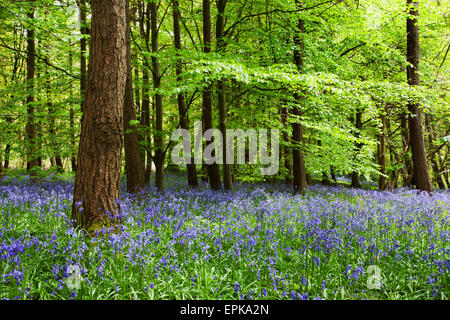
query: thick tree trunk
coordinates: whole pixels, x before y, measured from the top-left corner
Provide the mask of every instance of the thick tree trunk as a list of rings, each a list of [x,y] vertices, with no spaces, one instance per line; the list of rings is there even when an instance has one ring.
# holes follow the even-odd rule
[[[27,105],[27,122],[26,126],[27,148],[27,171],[39,165],[38,158],[39,158],[38,151],[38,145],[36,140],[37,136],[35,118],[34,95],[34,86],[35,64],[35,33],[32,25],[27,28],[27,73],[26,77],[27,93],[26,103]],[[34,8],[33,6],[27,14],[29,19],[34,19]]]
[[[433,188],[429,173],[424,138],[422,124],[422,111],[418,103],[409,103],[408,108],[410,114],[408,118],[409,130],[413,164],[413,182],[417,189],[424,191],[432,192]],[[418,3],[411,0],[406,0],[409,7],[409,15],[413,17],[407,17],[407,59],[408,63],[407,70],[407,79],[410,86],[419,86],[419,34],[417,18],[419,14],[418,9]]]
[[[304,194],[306,190],[307,180],[304,162],[304,156],[302,151],[298,146],[294,146],[293,153],[293,186],[296,193]],[[304,33],[304,22],[302,19],[298,19],[296,32],[294,36],[294,61],[298,71],[302,73],[303,65],[303,61],[302,52],[304,48],[303,42],[300,36],[300,33]],[[303,142],[303,128],[300,122],[297,121],[292,124],[292,139],[294,144],[298,144]],[[302,101],[301,97],[298,94],[294,94],[294,98],[299,105],[294,107],[292,111],[293,115],[298,119],[303,113],[300,108]],[[296,0],[296,5],[300,7],[299,1]]]
[[[162,191],[164,188],[164,157],[165,159],[163,140],[163,113],[162,96],[159,92],[161,85],[160,63],[158,57],[152,54],[152,66],[153,84],[155,92],[154,100],[155,104],[155,132],[154,136],[155,146],[155,154],[154,158],[155,168],[155,183],[158,190]],[[152,53],[155,54],[159,51],[158,38],[158,34],[157,5],[156,1],[150,2],[151,20],[151,41]]]
[[[130,121],[136,121],[136,116],[134,104],[132,71],[131,62],[131,48],[130,27],[129,6],[127,0],[126,9],[127,24],[126,33],[126,58],[127,74],[123,110],[124,143],[125,157],[125,170],[127,178],[127,190],[132,193],[138,192],[145,187],[144,173],[144,169],[139,148],[139,144],[136,126],[130,127]]]
[[[203,89],[202,98],[202,102],[203,128],[204,132],[207,130],[212,129],[213,124],[212,121],[212,85],[208,85]],[[211,23],[210,4],[210,0],[203,0],[203,49],[204,53],[211,53]],[[210,185],[212,189],[217,190],[221,188],[221,184],[218,164],[215,162],[211,164],[206,164],[208,175]],[[214,143],[212,138],[211,141],[207,141],[206,145],[207,147]]]
[[[117,201],[120,195],[121,156],[123,129],[123,109],[127,71],[126,58],[126,33],[125,0],[92,0],[91,49],[89,60],[88,81],[84,106],[84,117],[82,124],[78,156],[78,163],[75,181],[75,188],[73,200],[72,217],[78,225],[91,231],[107,221],[103,219],[107,213],[114,215],[120,210]]]
[[[177,51],[181,50],[181,34],[179,21],[180,19],[179,4],[177,0],[173,0],[173,18],[174,44]],[[177,97],[179,115],[180,119],[180,129],[190,130],[189,129],[187,110],[184,94],[180,93]],[[188,184],[189,186],[194,188],[198,187],[198,180],[197,175],[196,166],[193,161],[193,157],[191,157],[191,163],[187,164]],[[182,66],[182,59],[178,52],[177,53],[176,70],[177,82],[181,82]]]

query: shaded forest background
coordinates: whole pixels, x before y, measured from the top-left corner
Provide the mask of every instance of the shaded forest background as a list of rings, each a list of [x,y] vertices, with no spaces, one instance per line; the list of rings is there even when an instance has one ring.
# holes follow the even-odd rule
[[[449,4],[444,1],[428,0],[417,3],[409,1],[288,1],[268,0],[166,1],[128,1],[120,15],[127,25],[124,44],[126,59],[110,70],[120,70],[127,83],[123,95],[112,86],[102,93],[108,99],[124,106],[116,120],[122,123],[123,160],[115,165],[127,174],[128,190],[137,190],[150,182],[152,175],[157,189],[164,190],[164,171],[170,165],[171,133],[178,128],[192,129],[194,121],[202,120],[205,128],[277,128],[281,131],[280,170],[276,177],[264,177],[259,174],[260,165],[190,165],[178,169],[187,171],[189,185],[196,186],[199,179],[207,179],[213,189],[233,189],[233,182],[281,179],[302,194],[306,185],[317,179],[327,184],[336,183],[336,176],[349,175],[353,187],[361,187],[360,176],[376,182],[381,190],[410,185],[429,191],[449,187],[449,63],[450,35]],[[5,0],[0,6],[0,173],[15,174],[10,169],[26,169],[31,175],[38,176],[50,171],[76,171],[84,105],[95,105],[95,99],[87,100],[88,70],[93,32],[93,10],[108,4],[104,1],[19,1]],[[99,32],[114,38],[114,31],[107,29],[109,18],[102,12],[98,21]],[[125,1],[117,1],[119,8],[123,8]]]

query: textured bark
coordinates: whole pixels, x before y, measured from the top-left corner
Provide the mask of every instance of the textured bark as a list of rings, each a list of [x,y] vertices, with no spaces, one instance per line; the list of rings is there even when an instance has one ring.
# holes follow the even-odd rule
[[[303,153],[298,146],[294,146],[293,153],[293,186],[296,193],[303,194],[305,193],[307,184]],[[302,51],[304,50],[304,45],[299,33],[304,33],[304,21],[298,18],[297,25],[297,31],[294,36],[294,61],[298,71],[302,73],[303,65]],[[294,122],[292,125],[292,139],[294,144],[298,144],[303,142],[303,128],[301,122]],[[303,113],[299,106],[294,106],[291,113],[298,119]],[[300,106],[302,102],[301,97],[297,94],[294,94],[294,98]],[[296,0],[297,6],[300,6],[299,2]]]
[[[423,191],[432,192],[433,188],[430,177],[428,167],[422,123],[422,111],[418,102],[414,102],[408,104],[408,109],[410,113],[408,118],[410,142],[413,164],[413,182],[416,188]],[[407,4],[410,6],[409,13],[412,17],[407,18],[407,59],[408,63],[407,70],[407,78],[409,86],[419,86],[419,32],[417,19],[419,14],[418,9],[418,3],[411,0],[407,0]]]
[[[38,158],[38,154],[36,138],[37,136],[35,119],[34,94],[35,59],[35,33],[32,25],[27,28],[27,57],[26,61],[27,65],[27,73],[26,77],[27,95],[26,101],[27,107],[27,121],[26,128],[27,150],[27,171],[39,165]],[[34,16],[34,8],[33,6],[27,14],[28,18],[33,20]]]
[[[72,217],[78,225],[89,230],[95,229],[105,222],[104,217],[106,213],[115,214],[120,210],[117,201],[120,195],[121,156],[123,129],[123,109],[127,69],[126,62],[126,31],[125,0],[94,0],[92,4],[91,38],[87,88],[85,101],[83,107],[84,111],[78,155],[78,163],[75,181],[75,188],[73,200]]]
[[[155,168],[155,183],[158,190],[162,191],[164,188],[164,157],[165,159],[163,136],[162,137],[163,129],[163,112],[162,95],[158,92],[161,86],[161,82],[160,65],[158,57],[157,58],[154,54],[151,59],[152,60],[152,64],[153,86],[156,93],[154,97],[155,107],[155,133],[154,137],[155,145],[155,154],[154,158]],[[151,41],[152,53],[156,54],[159,50],[158,39],[158,28],[157,11],[158,7],[156,1],[150,2],[151,20]]]
[[[123,110],[124,143],[125,159],[125,170],[127,178],[127,190],[132,193],[138,192],[145,187],[144,173],[144,169],[139,148],[139,144],[136,126],[130,127],[130,121],[136,121],[136,114],[134,105],[133,88],[133,83],[131,61],[131,53],[130,22],[128,1],[127,0],[126,9],[127,24],[126,31],[126,58],[127,74]]]
[[[233,190],[232,172],[232,168],[231,164],[226,164],[227,154],[227,149],[225,143],[227,140],[226,128],[227,118],[226,97],[225,84],[224,80],[219,80],[217,84],[217,92],[219,115],[220,131],[221,131],[224,143],[222,144],[223,166],[223,181],[225,190]],[[223,39],[225,22],[224,16],[227,0],[217,0],[217,4],[218,14],[216,20],[216,52],[223,54],[225,49],[225,43]]]
[[[212,85],[207,85],[204,89],[202,95],[202,114],[203,128],[204,132],[207,130],[212,129]],[[210,0],[203,0],[203,49],[204,53],[211,53],[211,23],[210,4]],[[217,190],[221,188],[221,184],[219,170],[217,163],[210,164],[206,164],[207,171],[210,185],[212,189]],[[207,141],[206,145],[214,144],[213,138],[211,141]]]
[[[179,21],[180,19],[179,4],[177,0],[173,0],[173,20],[174,42],[175,47],[176,51],[181,50],[181,34]],[[187,130],[189,129],[188,117],[186,107],[185,97],[181,92],[177,97],[179,115],[180,119],[180,128]],[[196,166],[193,162],[193,160],[191,157],[191,164],[187,164],[188,181],[188,185],[194,188],[198,187],[198,179],[197,175]],[[177,51],[176,72],[177,82],[181,82],[182,66],[182,59]]]

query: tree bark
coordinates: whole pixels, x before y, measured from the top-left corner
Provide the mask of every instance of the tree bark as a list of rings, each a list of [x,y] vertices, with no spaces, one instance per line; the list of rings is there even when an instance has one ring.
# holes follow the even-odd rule
[[[82,124],[78,155],[78,164],[75,181],[75,188],[73,200],[72,217],[78,225],[90,231],[94,230],[104,223],[109,223],[104,218],[107,213],[115,215],[119,209],[118,199],[120,194],[121,155],[123,130],[123,109],[127,71],[126,58],[126,33],[125,0],[93,0],[92,7],[91,37],[88,76],[88,80],[84,105],[84,117]]]
[[[158,190],[162,191],[164,188],[164,157],[165,159],[163,140],[163,113],[162,96],[159,92],[161,85],[160,63],[158,57],[152,55],[151,59],[152,61],[152,66],[153,84],[155,92],[154,100],[155,104],[155,132],[154,136],[155,148],[155,154],[154,158],[155,168],[155,183]],[[151,18],[151,41],[152,53],[156,55],[159,49],[158,40],[158,31],[157,9],[158,9],[156,1],[152,1],[150,4]]]
[[[145,129],[145,133],[140,137],[140,141],[145,142],[148,146],[151,142],[149,130],[150,124],[150,98],[149,94],[150,84],[149,71],[150,67],[145,59],[143,64],[142,73],[142,99],[140,119],[140,126]],[[139,22],[140,26],[140,32],[141,36],[145,42],[147,47],[149,46],[150,38],[150,5],[148,2],[146,6],[142,5],[140,12]],[[149,149],[141,151],[141,158],[145,169],[144,176],[145,184],[149,186],[152,166],[152,156]]]
[[[173,0],[173,20],[174,42],[175,48],[177,51],[181,50],[181,34],[179,21],[180,19],[179,4],[177,0]],[[183,93],[179,93],[177,97],[179,117],[180,117],[180,128],[182,129],[189,130],[188,117],[186,107],[185,97]],[[191,157],[191,163],[187,165],[188,181],[188,185],[193,188],[198,187],[198,179],[197,175],[196,166],[193,161],[193,157]],[[177,82],[181,83],[182,65],[182,59],[178,51],[177,53],[176,70]]]
[[[204,89],[202,95],[202,105],[203,129],[205,131],[213,128],[212,120],[212,85],[208,84]],[[211,21],[210,4],[210,0],[203,0],[203,49],[204,53],[211,53]],[[212,189],[217,190],[221,188],[221,184],[219,171],[218,164],[215,162],[211,164],[206,164],[208,175],[210,185]],[[211,138],[211,141],[207,141],[206,144],[207,147],[215,142]]]
[[[285,179],[285,183],[288,185],[292,185],[292,180],[291,176],[292,172],[292,168],[289,157],[290,155],[290,149],[287,144],[289,143],[289,137],[287,132],[283,130],[282,137],[284,142],[283,149],[284,166],[286,171]],[[288,118],[289,112],[287,107],[283,107],[281,110],[281,122],[283,127],[286,127],[287,125]]]
[[[295,193],[304,194],[306,190],[307,181],[304,160],[304,156],[302,150],[296,145],[293,149],[293,185]],[[304,45],[299,33],[304,33],[304,22],[302,19],[298,19],[296,32],[294,36],[294,61],[298,71],[302,73],[303,65],[303,59],[302,52],[304,49]],[[299,105],[292,108],[292,113],[298,120],[292,124],[292,139],[294,144],[301,144],[303,141],[303,128],[301,122],[298,121],[303,112],[300,108],[302,101],[301,96],[295,93],[294,98]],[[297,0],[295,2],[297,6],[300,6],[299,1]]]
[[[223,181],[225,190],[233,190],[232,172],[232,168],[231,164],[227,164],[227,149],[226,145],[227,137],[226,129],[227,117],[226,96],[225,87],[225,80],[219,80],[217,84],[217,92],[219,115],[220,130],[222,134],[223,141],[222,145],[223,165]],[[220,54],[224,54],[225,49],[224,34],[225,19],[224,16],[227,0],[217,0],[217,6],[218,12],[216,20],[216,51]]]
[[[410,139],[410,143],[412,154],[414,184],[416,188],[423,191],[432,192],[433,188],[429,173],[424,138],[422,124],[422,111],[418,102],[412,102],[408,104],[408,109],[410,113],[408,119]],[[418,9],[418,3],[413,0],[406,0],[409,7],[409,14],[411,16],[407,18],[407,81],[410,86],[416,86],[420,85],[419,78],[419,32],[417,19],[419,14]]]
[[[362,123],[362,111],[358,110],[355,115],[355,127],[357,130],[357,137],[359,138],[361,137]],[[357,188],[361,188],[362,186],[360,181],[360,177],[359,172],[355,171],[352,172],[352,176],[351,187]],[[355,158],[360,151],[362,147],[362,144],[358,142],[355,146]]]
[[[441,189],[445,189],[445,182],[444,182],[442,174],[440,172],[437,160],[438,154],[437,152],[433,152],[430,156],[430,160],[433,173],[433,176],[432,183],[433,181],[437,183],[439,188]],[[428,145],[429,149],[433,150],[434,148],[434,144],[435,134],[431,124],[432,120],[431,115],[427,114],[425,114],[425,125],[428,136]]]
[[[87,11],[86,0],[77,1],[79,9],[80,19],[80,34],[81,32],[80,44],[80,93],[82,101],[84,101],[86,89],[87,81],[87,68],[86,59],[87,45],[87,41],[86,37],[88,36],[89,32],[87,25]],[[84,113],[83,106],[83,102],[81,108],[81,112]]]
[[[382,110],[380,116],[381,123],[382,127],[381,129],[382,131],[378,136],[379,143],[378,150],[378,156],[380,168],[380,172],[381,174],[378,181],[380,191],[381,190],[385,190],[386,188],[386,176],[385,178],[386,170],[386,152],[385,137],[386,117],[384,113],[383,115],[384,110]]]
[[[130,121],[136,121],[136,114],[134,105],[133,88],[133,83],[131,61],[131,45],[130,28],[129,5],[127,0],[126,5],[126,17],[127,21],[126,34],[126,60],[127,74],[123,110],[124,145],[125,155],[125,170],[127,178],[127,190],[132,193],[138,192],[145,187],[144,169],[139,148],[139,144],[136,125],[130,127]]]
[[[27,122],[26,126],[27,148],[27,170],[29,171],[33,168],[39,166],[38,157],[39,159],[38,151],[38,147],[36,139],[37,136],[35,118],[34,95],[34,86],[35,64],[35,33],[32,25],[27,28],[27,73],[26,77],[27,95],[26,101],[27,107]],[[33,6],[28,10],[27,17],[30,19],[34,19],[34,0],[32,0]],[[31,175],[36,176],[35,171]]]

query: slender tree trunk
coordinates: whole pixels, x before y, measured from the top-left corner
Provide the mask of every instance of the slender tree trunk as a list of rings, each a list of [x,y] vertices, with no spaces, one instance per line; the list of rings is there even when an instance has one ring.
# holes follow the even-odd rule
[[[335,187],[336,186],[338,185],[337,178],[335,173],[335,169],[334,166],[330,166],[330,173],[331,177],[334,182]]]
[[[86,0],[77,1],[79,7],[80,27],[81,38],[80,39],[80,90],[81,100],[83,101],[85,97],[85,94],[87,82],[87,66],[86,62],[87,42],[87,37],[89,33],[87,22],[87,11]],[[81,108],[81,112],[84,113],[83,106],[83,102]]]
[[[155,133],[154,137],[155,145],[155,154],[154,158],[155,168],[155,183],[158,190],[162,191],[164,188],[164,157],[165,159],[163,140],[163,113],[162,96],[159,92],[161,85],[161,79],[159,58],[154,55],[151,57],[152,63],[153,86],[156,92],[154,97],[155,107]],[[151,19],[151,39],[152,53],[156,55],[159,49],[158,40],[158,35],[157,4],[155,0],[150,3]]]
[[[403,172],[402,179],[402,187],[406,187],[411,185],[413,174],[413,170],[410,155],[409,157],[408,153],[410,146],[410,141],[408,131],[408,115],[402,112],[400,121],[401,131],[402,142],[403,148],[404,162],[405,168],[401,171]]]
[[[84,117],[82,124],[78,156],[78,163],[75,181],[75,188],[73,200],[72,218],[83,228],[93,231],[105,222],[104,218],[106,213],[114,215],[119,211],[118,201],[120,194],[121,157],[123,130],[123,109],[127,71],[126,54],[126,25],[125,6],[126,0],[92,0],[91,49],[89,60],[88,81],[84,106]]]
[[[75,112],[72,104],[70,104],[69,109],[69,124],[70,128],[71,148],[72,151],[70,157],[71,164],[71,168],[73,172],[76,172],[76,157],[75,150],[76,146],[75,137]],[[69,68],[70,72],[72,72],[73,62],[73,58],[72,53],[73,52],[69,51]],[[70,90],[69,88],[70,96],[74,95],[73,94],[72,86],[70,83]]]
[[[4,172],[3,162],[2,155],[2,148],[3,148],[1,144],[0,145],[0,177]]]
[[[202,95],[202,104],[203,126],[204,131],[212,129],[213,125],[212,120],[212,85],[208,84],[204,89]],[[210,0],[203,0],[203,49],[204,53],[211,53],[211,21],[210,4]],[[221,188],[221,184],[218,164],[215,162],[211,164],[206,164],[208,175],[210,185],[212,189],[217,190]],[[212,138],[211,141],[207,141],[206,146],[213,145],[215,144]]]
[[[306,190],[307,180],[304,162],[304,156],[302,151],[298,145],[293,148],[293,186],[296,193],[304,194]],[[302,58],[304,48],[303,41],[300,34],[304,33],[304,22],[302,19],[298,19],[296,32],[294,36],[294,61],[298,71],[302,73],[303,65],[303,56]],[[300,122],[297,121],[292,124],[292,139],[294,144],[303,143],[303,128]],[[294,106],[292,113],[298,119],[303,113],[300,107],[302,100],[300,96],[295,92],[294,98],[300,106]],[[299,1],[296,0],[296,5],[300,7]]]
[[[4,164],[4,170],[10,169],[9,168],[10,155],[11,149],[11,144],[7,143],[5,147]]]
[[[284,166],[286,171],[285,180],[286,184],[288,185],[292,185],[292,180],[291,176],[292,172],[292,168],[289,157],[290,155],[290,149],[287,144],[289,143],[289,137],[287,131],[283,131],[282,136],[284,142],[283,149]],[[281,110],[281,122],[283,127],[287,127],[287,124],[289,112],[287,107],[283,107]]]
[[[125,157],[125,170],[127,178],[127,190],[132,193],[138,192],[145,187],[144,169],[139,148],[139,144],[136,126],[130,127],[130,121],[136,121],[136,116],[134,104],[132,71],[131,62],[131,49],[130,26],[129,5],[127,0],[126,2],[126,16],[127,20],[126,37],[126,58],[127,74],[123,110],[124,143]]]
[[[408,118],[409,130],[413,164],[413,175],[416,188],[423,191],[432,192],[433,188],[429,174],[422,124],[422,111],[418,103],[411,103],[407,106],[410,113]],[[409,86],[419,86],[419,32],[417,19],[419,14],[418,9],[418,3],[413,0],[406,0],[409,7],[409,15],[413,17],[407,17],[407,59],[408,63],[407,70],[407,78]]]
[[[46,88],[48,114],[50,118],[49,121],[49,130],[51,142],[51,154],[52,160],[54,156],[54,163],[52,163],[52,166],[56,166],[58,172],[63,174],[64,170],[62,160],[62,159],[58,152],[58,143],[56,139],[55,124],[56,126],[55,110],[53,104],[51,100],[51,85],[50,76],[46,68],[45,70],[46,82],[45,84]],[[50,42],[51,41],[47,40],[46,49],[46,56],[45,61],[50,65]],[[49,14],[47,8],[46,14]]]
[[[174,44],[177,51],[181,50],[181,34],[179,21],[180,19],[179,4],[177,0],[173,0],[173,20],[174,28],[173,26],[174,36]],[[183,129],[188,130],[189,128],[187,110],[184,93],[179,93],[177,97],[178,104],[178,108],[180,120],[180,127]],[[188,181],[188,185],[194,188],[198,187],[198,180],[197,175],[196,166],[193,161],[193,157],[191,157],[191,163],[187,165]],[[179,53],[177,52],[176,70],[177,82],[181,83],[182,65],[182,59]]]
[[[220,130],[222,134],[223,140],[222,146],[223,164],[223,174],[224,190],[233,190],[232,172],[232,168],[231,164],[227,164],[227,149],[226,145],[227,137],[226,129],[227,117],[226,96],[225,89],[225,80],[219,80],[217,86],[217,90],[218,104],[219,114]],[[224,34],[225,19],[224,16],[227,0],[217,0],[217,6],[218,12],[216,22],[216,51],[220,54],[224,54],[225,48],[225,43],[223,38]]]
[[[386,120],[386,116],[382,113],[381,115],[380,113],[380,118],[382,127],[381,129],[382,131],[378,136],[379,143],[378,148],[378,156],[380,168],[380,172],[381,174],[378,181],[380,191],[381,190],[385,190],[386,188],[386,176],[385,178],[386,170],[386,155],[385,134]],[[380,111],[384,113],[384,110]]]
[[[357,137],[359,138],[361,137],[362,123],[362,111],[358,110],[355,115],[355,127],[357,130]],[[357,188],[361,188],[362,186],[360,181],[360,177],[359,172],[355,171],[352,172],[351,188],[352,187]],[[356,158],[362,147],[362,143],[356,143],[355,154],[355,158]]]
[[[35,118],[34,95],[34,86],[35,64],[35,33],[32,25],[27,28],[27,73],[26,77],[27,89],[27,96],[26,100],[27,108],[27,123],[26,128],[27,146],[27,171],[39,165],[38,158],[39,158],[37,141],[36,140],[37,136]],[[34,19],[34,6],[33,6],[27,14],[29,19]]]
[[[150,132],[149,128],[150,124],[150,99],[149,92],[150,86],[149,71],[150,67],[145,58],[142,68],[142,98],[140,118],[140,126],[146,131],[138,138],[148,146],[150,145]],[[145,5],[139,6],[139,24],[141,37],[145,42],[147,47],[149,46],[150,38],[150,2]],[[146,150],[141,150],[141,158],[145,169],[144,176],[145,184],[149,186],[152,166],[152,156],[149,148]]]
[[[443,178],[443,177],[440,173],[440,172],[437,160],[438,153],[434,152],[430,155],[430,160],[434,178],[433,180],[437,183],[439,188],[441,189],[445,189],[445,184]],[[431,123],[432,121],[431,115],[427,114],[425,114],[425,124],[428,135],[428,141],[429,149],[434,151],[434,144],[435,134]]]

